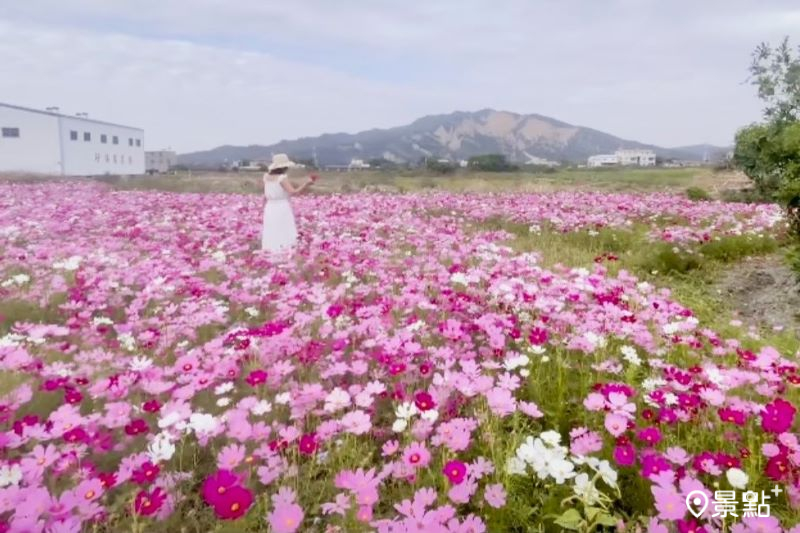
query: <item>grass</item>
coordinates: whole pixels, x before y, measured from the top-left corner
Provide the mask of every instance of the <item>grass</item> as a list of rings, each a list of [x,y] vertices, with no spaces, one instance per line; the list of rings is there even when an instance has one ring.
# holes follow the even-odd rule
[[[619,169],[567,169],[550,172],[537,171],[500,173],[461,171],[451,175],[437,175],[421,170],[398,171],[320,172],[321,178],[312,190],[318,193],[346,193],[367,190],[383,190],[389,192],[447,191],[454,192],[549,192],[561,190],[592,190],[600,192],[643,192],[666,191],[683,192],[692,187],[710,191],[711,195],[746,182],[742,176],[734,173],[718,173],[709,168],[679,168]],[[114,176],[92,178],[119,190],[153,190],[192,193],[229,193],[260,194],[262,188],[260,172],[187,172],[168,175],[120,177]],[[17,182],[36,182],[46,178],[20,176],[5,178]],[[304,176],[302,171],[293,171],[292,176]]]

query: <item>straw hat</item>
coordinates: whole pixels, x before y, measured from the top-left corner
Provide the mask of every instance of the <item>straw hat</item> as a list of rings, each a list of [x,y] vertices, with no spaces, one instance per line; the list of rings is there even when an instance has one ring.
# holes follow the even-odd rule
[[[268,170],[271,171],[278,169],[285,168],[291,168],[297,165],[290,160],[286,154],[282,153],[273,155],[272,161],[268,167]]]

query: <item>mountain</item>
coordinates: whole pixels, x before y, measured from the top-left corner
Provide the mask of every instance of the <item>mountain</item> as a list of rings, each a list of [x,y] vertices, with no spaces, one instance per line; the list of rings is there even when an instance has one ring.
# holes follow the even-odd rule
[[[687,160],[702,160],[705,154],[725,152],[724,148],[702,145],[668,149],[620,138],[593,129],[572,125],[545,116],[534,114],[522,115],[510,112],[486,109],[476,112],[461,112],[423,117],[408,125],[386,129],[374,129],[354,134],[340,133],[282,141],[271,146],[222,146],[209,150],[183,154],[178,157],[179,164],[197,167],[209,167],[239,160],[268,160],[273,153],[286,153],[295,159],[311,160],[315,153],[319,163],[325,165],[346,165],[353,159],[367,160],[381,158],[400,163],[416,163],[425,157],[444,158],[458,160],[491,153],[504,153],[511,161],[521,163],[537,158],[558,161],[583,162],[591,155],[609,153],[619,149],[651,149],[660,157]]]

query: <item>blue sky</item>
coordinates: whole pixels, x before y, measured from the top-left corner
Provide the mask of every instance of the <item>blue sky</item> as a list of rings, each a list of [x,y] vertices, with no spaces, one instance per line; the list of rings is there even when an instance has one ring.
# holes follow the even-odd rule
[[[573,0],[563,2],[524,0],[432,0],[424,3],[387,0],[194,0],[71,0],[29,0],[6,4],[0,14],[0,57],[5,58],[0,83],[0,101],[36,107],[58,105],[65,112],[87,111],[97,118],[145,127],[147,148],[171,147],[183,151],[209,148],[222,144],[267,144],[286,138],[400,125],[427,114],[492,107],[522,113],[538,113],[632,139],[668,146],[706,142],[729,144],[737,127],[759,118],[761,105],[746,79],[750,53],[760,41],[778,42],[786,34],[800,45],[800,4],[791,1]]]

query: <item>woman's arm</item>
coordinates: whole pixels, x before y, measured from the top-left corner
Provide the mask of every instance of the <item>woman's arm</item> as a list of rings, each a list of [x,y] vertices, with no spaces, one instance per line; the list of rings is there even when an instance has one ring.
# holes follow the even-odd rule
[[[313,177],[309,176],[307,180],[299,186],[296,187],[289,182],[288,178],[281,181],[281,185],[287,193],[291,195],[295,195],[301,193],[312,184],[313,184],[315,180]]]

